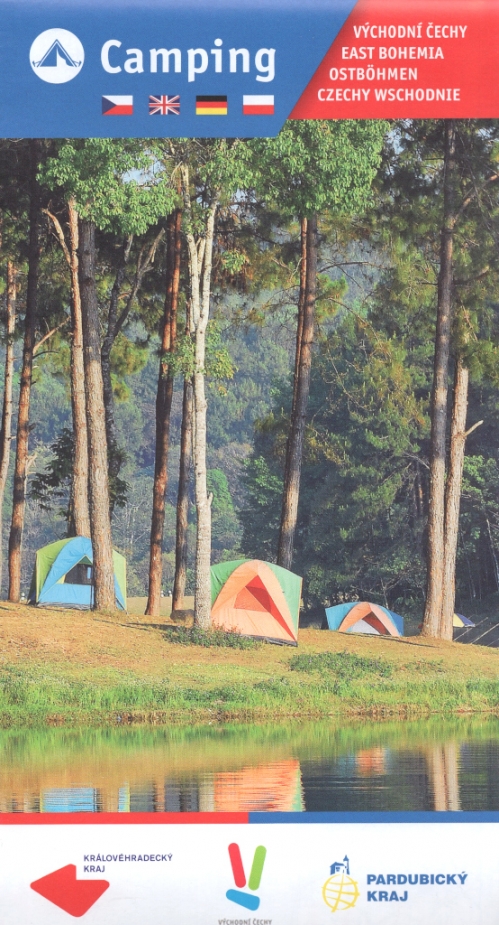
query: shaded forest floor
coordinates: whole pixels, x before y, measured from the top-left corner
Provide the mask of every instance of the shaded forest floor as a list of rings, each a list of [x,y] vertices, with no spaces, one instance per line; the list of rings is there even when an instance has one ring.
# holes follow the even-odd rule
[[[157,623],[140,614],[109,615],[85,612],[41,609],[1,602],[0,607],[0,726],[59,724],[176,723],[241,721],[336,716],[408,717],[442,713],[499,712],[499,649],[431,641],[417,637],[402,639],[350,636],[311,629],[300,630],[299,649],[262,644],[252,649],[211,648],[175,643],[176,628],[163,616]]]

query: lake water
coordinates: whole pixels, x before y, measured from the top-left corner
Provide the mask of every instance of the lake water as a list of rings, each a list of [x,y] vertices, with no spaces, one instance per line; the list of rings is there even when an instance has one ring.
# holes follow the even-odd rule
[[[301,723],[267,726],[138,727],[103,729],[0,730],[0,812],[61,812],[250,811],[499,810],[499,718],[455,718],[446,722],[434,719],[415,722]]]

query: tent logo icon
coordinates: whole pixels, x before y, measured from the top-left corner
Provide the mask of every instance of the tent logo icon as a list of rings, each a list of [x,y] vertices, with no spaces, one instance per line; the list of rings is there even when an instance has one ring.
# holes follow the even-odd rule
[[[84,49],[79,39],[73,33],[63,29],[49,29],[40,34],[33,42],[30,49],[30,64],[35,74],[43,81],[54,84],[66,83],[78,75],[84,64]]]

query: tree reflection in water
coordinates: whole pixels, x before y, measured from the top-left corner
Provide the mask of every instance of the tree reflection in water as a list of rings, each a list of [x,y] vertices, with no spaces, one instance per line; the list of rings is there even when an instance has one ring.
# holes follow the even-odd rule
[[[231,726],[179,728],[141,727],[98,730],[0,730],[0,812],[163,812],[330,811],[499,810],[499,719],[492,717],[475,719],[455,717],[447,721],[433,718],[415,722],[300,723],[257,727]]]

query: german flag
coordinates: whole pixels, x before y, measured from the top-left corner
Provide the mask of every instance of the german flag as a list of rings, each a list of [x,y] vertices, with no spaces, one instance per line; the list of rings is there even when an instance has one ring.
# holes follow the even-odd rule
[[[214,115],[219,116],[228,114],[228,109],[227,96],[218,95],[202,96],[196,96],[196,115]]]

